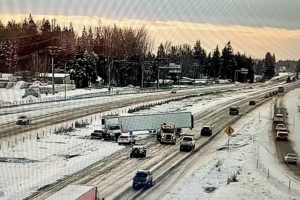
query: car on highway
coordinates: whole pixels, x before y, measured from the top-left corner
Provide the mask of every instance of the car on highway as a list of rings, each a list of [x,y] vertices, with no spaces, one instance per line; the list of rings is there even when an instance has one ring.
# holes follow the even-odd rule
[[[135,140],[133,136],[129,134],[125,133],[127,134],[121,134],[118,139],[117,141],[119,145],[123,145],[122,144],[126,145],[135,144]]]
[[[286,124],[280,124],[282,123],[278,124],[277,124],[275,128],[276,130],[277,131],[282,129],[286,129],[288,128],[284,125]]]
[[[287,141],[288,139],[289,132],[286,131],[282,131],[281,130],[277,131],[276,141],[277,140],[283,140]]]
[[[172,94],[176,93],[176,90],[172,90],[171,92]]]
[[[200,132],[201,136],[211,136],[212,134],[212,127],[207,125],[204,126],[203,125]]]
[[[273,123],[282,123],[280,124],[284,123],[284,115],[279,113],[278,113],[274,116],[273,121]]]
[[[232,115],[238,115],[239,113],[239,106],[235,105],[234,106],[230,106],[229,110],[229,114]]]
[[[149,187],[153,185],[153,176],[151,172],[149,171],[151,170],[138,170],[134,177],[133,178],[133,188],[136,189],[140,188],[141,187]]]
[[[100,139],[100,140],[104,138],[105,138],[105,131],[103,130],[94,130],[93,134],[92,132],[91,135],[91,139]]]
[[[146,148],[144,146],[140,145],[136,145],[134,146],[133,146],[130,154],[130,158],[135,157],[146,157]]]
[[[249,105],[256,105],[256,101],[252,100],[250,100],[249,103]]]
[[[298,157],[297,154],[293,153],[287,153],[284,157],[284,162],[290,164],[288,163],[296,164],[297,162]]]
[[[195,146],[196,141],[195,141],[193,136],[183,136],[182,140],[180,142],[180,151],[187,150],[192,150],[196,147]]]
[[[31,123],[31,119],[26,115],[22,115],[18,117],[16,123],[18,125],[29,125]]]

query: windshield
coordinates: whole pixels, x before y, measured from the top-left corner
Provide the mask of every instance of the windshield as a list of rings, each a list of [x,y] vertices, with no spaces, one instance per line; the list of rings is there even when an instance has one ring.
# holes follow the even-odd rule
[[[143,172],[138,172],[136,175],[136,177],[140,177],[143,178],[147,177],[147,173]]]
[[[287,136],[289,134],[287,133],[278,133],[279,136]]]
[[[185,137],[184,139],[183,137],[183,141],[192,141],[193,139],[189,137]]]
[[[120,128],[120,126],[110,126],[110,128],[108,129],[113,130],[119,130]]]
[[[19,119],[25,119],[27,117],[25,116],[20,116]]]
[[[173,129],[165,128],[164,128],[161,130],[165,133],[173,133],[175,131]]]

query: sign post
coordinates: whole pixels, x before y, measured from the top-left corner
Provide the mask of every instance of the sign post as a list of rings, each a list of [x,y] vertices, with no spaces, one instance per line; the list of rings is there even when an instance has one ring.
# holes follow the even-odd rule
[[[240,68],[242,69],[240,70],[241,74],[244,74],[244,82],[246,82],[246,76],[248,73],[248,69],[244,68]]]
[[[230,136],[232,135],[233,132],[234,134],[234,129],[230,126],[228,126],[225,130],[225,132],[228,136],[228,151],[229,149]]]

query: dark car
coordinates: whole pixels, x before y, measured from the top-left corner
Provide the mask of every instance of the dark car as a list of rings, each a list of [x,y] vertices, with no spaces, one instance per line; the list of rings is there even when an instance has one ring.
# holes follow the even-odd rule
[[[140,188],[141,187],[149,187],[153,185],[153,177],[152,173],[148,170],[138,170],[136,174],[133,179],[133,188],[136,189]]]
[[[91,135],[91,139],[101,139],[105,138],[105,134],[104,130],[94,130],[93,134],[92,132]]]
[[[200,131],[201,136],[211,136],[212,134],[212,130],[211,126],[203,126],[201,129],[201,133]]]
[[[176,90],[172,90],[171,93],[176,93]]]
[[[250,100],[249,103],[249,105],[256,105],[256,102],[254,100]]]
[[[137,146],[133,146],[130,154],[130,158],[135,157],[146,157],[146,148],[144,146],[140,146],[136,145]]]
[[[19,116],[16,122],[17,125],[29,125],[31,121],[29,117],[25,115],[21,115],[23,116]]]
[[[232,115],[238,115],[239,113],[239,106],[230,106],[229,110],[229,114]]]

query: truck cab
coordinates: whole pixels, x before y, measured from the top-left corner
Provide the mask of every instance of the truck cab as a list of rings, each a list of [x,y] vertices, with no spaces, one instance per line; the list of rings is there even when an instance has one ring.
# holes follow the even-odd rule
[[[175,145],[176,143],[176,129],[174,124],[170,123],[162,123],[161,126],[160,130],[157,135],[157,138],[160,143],[170,143]]]
[[[116,141],[121,134],[121,129],[120,125],[108,125],[107,128],[107,132],[110,136],[112,139],[116,139]]]

